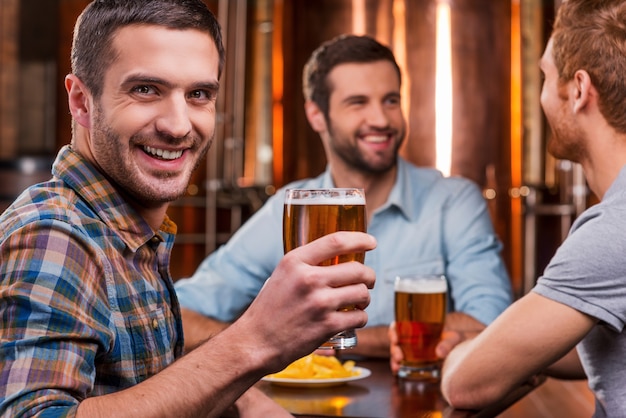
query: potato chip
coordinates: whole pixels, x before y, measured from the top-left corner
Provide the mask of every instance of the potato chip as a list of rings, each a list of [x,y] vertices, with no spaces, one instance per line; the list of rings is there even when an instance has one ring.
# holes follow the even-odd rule
[[[268,377],[277,378],[300,379],[321,379],[344,378],[358,375],[359,371],[355,369],[355,361],[349,360],[342,364],[336,357],[319,355],[312,353],[293,362],[280,372],[268,375]]]

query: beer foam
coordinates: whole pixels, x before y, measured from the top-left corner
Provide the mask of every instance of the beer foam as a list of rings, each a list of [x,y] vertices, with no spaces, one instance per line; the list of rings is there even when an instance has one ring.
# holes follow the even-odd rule
[[[395,291],[403,292],[405,293],[420,294],[443,293],[447,291],[447,282],[444,280],[411,279],[410,279],[397,278],[395,284]]]
[[[310,196],[301,198],[292,198],[288,199],[289,204],[296,205],[365,205],[365,196],[356,194],[343,196],[337,195],[333,197],[322,194],[318,195],[314,194]]]

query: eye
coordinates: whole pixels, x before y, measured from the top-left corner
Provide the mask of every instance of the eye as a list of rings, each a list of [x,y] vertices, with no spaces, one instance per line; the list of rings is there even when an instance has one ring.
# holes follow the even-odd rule
[[[212,101],[215,99],[216,95],[216,91],[215,91],[208,89],[198,89],[191,91],[188,95],[188,97],[193,100],[200,101]]]
[[[346,102],[350,105],[354,105],[357,106],[366,104],[367,103],[367,99],[364,97],[354,97],[349,100]]]
[[[393,106],[399,105],[400,103],[400,97],[398,96],[389,96],[385,101],[386,104]]]
[[[147,85],[137,85],[130,90],[134,93],[142,95],[147,95],[156,94],[156,90],[154,87]]]

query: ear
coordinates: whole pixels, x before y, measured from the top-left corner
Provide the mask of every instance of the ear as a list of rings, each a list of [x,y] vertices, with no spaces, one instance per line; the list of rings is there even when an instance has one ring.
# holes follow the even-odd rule
[[[65,77],[65,87],[68,94],[68,102],[71,115],[76,122],[88,129],[90,128],[90,123],[91,95],[86,87],[79,78],[72,74],[70,74]]]
[[[573,101],[573,111],[578,112],[586,108],[590,103],[594,97],[595,91],[589,75],[586,70],[578,70],[573,77],[571,91],[571,98]]]
[[[305,101],[305,112],[308,120],[311,126],[315,131],[319,133],[323,132],[327,130],[326,121],[323,113],[317,105],[317,104],[310,100]]]

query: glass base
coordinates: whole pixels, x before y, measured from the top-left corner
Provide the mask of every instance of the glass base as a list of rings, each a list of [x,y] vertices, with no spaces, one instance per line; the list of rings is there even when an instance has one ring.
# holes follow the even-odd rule
[[[403,379],[412,380],[429,381],[436,382],[440,381],[441,376],[440,363],[429,365],[415,366],[401,365],[398,371],[398,377]]]
[[[350,349],[354,348],[357,344],[357,339],[356,334],[354,330],[347,330],[337,334],[330,339],[319,347],[321,349],[330,349],[341,350]]]

